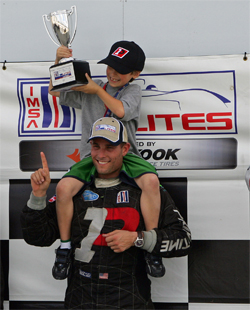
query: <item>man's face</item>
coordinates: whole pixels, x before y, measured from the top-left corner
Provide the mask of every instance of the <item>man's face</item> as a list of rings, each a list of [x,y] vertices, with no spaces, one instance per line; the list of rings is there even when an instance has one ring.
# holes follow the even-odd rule
[[[123,162],[123,158],[127,153],[129,149],[130,145],[129,143],[123,144],[116,146],[112,145],[111,143],[104,139],[100,138],[96,138],[90,141],[91,145],[91,154],[93,161],[98,173],[98,177],[106,179],[118,177]]]

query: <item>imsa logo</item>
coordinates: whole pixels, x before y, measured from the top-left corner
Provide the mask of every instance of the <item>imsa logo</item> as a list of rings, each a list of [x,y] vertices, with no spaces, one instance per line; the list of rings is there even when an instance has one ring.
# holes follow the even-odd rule
[[[43,78],[39,79],[17,79],[17,92],[20,108],[18,127],[18,136],[41,136],[71,135],[75,133],[76,118],[75,109],[68,107],[59,105],[56,97],[53,97],[48,94],[49,80],[48,78]]]

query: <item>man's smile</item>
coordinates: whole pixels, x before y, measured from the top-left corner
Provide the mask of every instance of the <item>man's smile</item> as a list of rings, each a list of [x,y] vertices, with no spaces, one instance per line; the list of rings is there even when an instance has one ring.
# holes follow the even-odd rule
[[[109,163],[111,161],[104,161],[96,160],[100,165],[104,165]]]

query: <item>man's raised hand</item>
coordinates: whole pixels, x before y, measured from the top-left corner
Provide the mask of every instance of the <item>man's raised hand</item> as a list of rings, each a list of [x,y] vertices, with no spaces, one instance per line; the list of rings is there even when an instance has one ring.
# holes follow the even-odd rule
[[[40,154],[42,163],[42,168],[38,169],[38,170],[31,174],[31,184],[34,196],[41,197],[45,196],[50,183],[51,182],[49,169],[45,155],[42,151]]]

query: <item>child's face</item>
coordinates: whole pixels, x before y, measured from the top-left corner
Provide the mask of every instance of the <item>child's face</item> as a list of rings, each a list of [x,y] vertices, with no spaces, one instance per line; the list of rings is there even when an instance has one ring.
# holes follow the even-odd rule
[[[131,78],[135,78],[134,79],[138,77],[140,73],[139,71],[134,71],[130,73],[126,74],[121,74],[116,71],[116,70],[109,66],[107,66],[107,70],[106,71],[107,77],[109,84],[113,87],[121,87],[128,83],[131,79]]]

